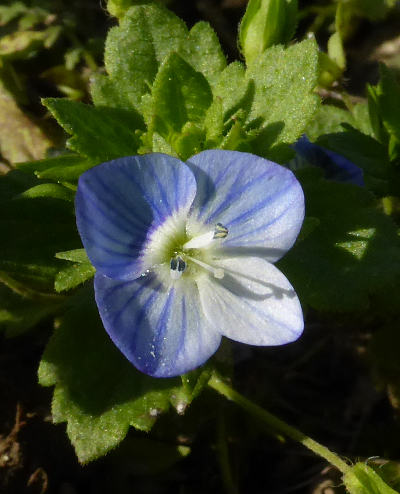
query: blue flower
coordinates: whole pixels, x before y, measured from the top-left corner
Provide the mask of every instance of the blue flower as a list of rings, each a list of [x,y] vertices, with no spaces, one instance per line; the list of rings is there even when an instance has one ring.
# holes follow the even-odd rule
[[[186,164],[170,156],[158,153],[117,159],[92,168],[80,177],[76,199],[77,225],[86,251],[97,271],[95,277],[95,297],[104,326],[117,347],[138,369],[152,376],[165,377],[180,375],[204,363],[217,349],[223,336],[252,345],[281,345],[297,339],[303,330],[303,318],[300,303],[293,288],[283,274],[273,265],[293,244],[300,230],[304,215],[304,199],[302,189],[292,172],[274,163],[250,154],[232,151],[210,150],[193,156]]]
[[[324,148],[309,141],[309,139],[304,134],[293,146],[297,154],[295,158],[289,162],[288,167],[293,170],[310,166],[317,166],[324,170],[326,178],[345,183],[351,183],[360,186],[365,186],[362,169],[346,158],[339,154]]]

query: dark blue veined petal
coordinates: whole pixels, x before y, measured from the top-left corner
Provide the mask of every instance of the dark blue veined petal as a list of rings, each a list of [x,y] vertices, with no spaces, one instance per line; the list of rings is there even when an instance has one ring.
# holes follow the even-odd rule
[[[365,185],[363,173],[362,169],[346,158],[339,154],[324,148],[309,141],[308,137],[304,135],[293,146],[297,154],[295,158],[288,163],[289,168],[293,170],[310,166],[315,166],[323,169],[325,173],[326,178],[345,183],[351,183],[355,185],[361,186]]]
[[[247,249],[251,248],[254,255],[262,255],[273,262],[280,258],[293,244],[300,230],[304,217],[304,198],[301,186],[291,171],[270,161],[251,154],[233,151],[209,150],[193,156],[188,163],[196,177],[197,185],[197,192],[190,218],[194,225],[204,223],[211,226],[220,223],[230,230],[223,244],[223,248],[236,254],[243,248]]]
[[[147,267],[144,262],[142,254],[150,233],[167,220],[180,215],[186,216],[196,192],[195,178],[189,168],[176,158],[157,153],[146,155],[121,158],[100,165],[89,170],[82,175],[79,181],[75,204],[78,229],[90,260],[98,271],[112,278],[127,280],[137,278]]]
[[[104,326],[115,344],[132,364],[144,373],[157,377],[170,377],[180,375],[191,370],[205,362],[217,349],[220,343],[221,337],[213,328],[202,312],[197,285],[190,280],[180,280],[166,289],[155,276],[151,274],[128,282],[113,280],[97,273],[95,277],[95,290],[96,300]]]
[[[242,257],[219,260],[216,266],[224,270],[224,276],[221,280],[210,276],[199,277],[197,281],[204,314],[218,329],[221,334],[237,341],[253,345],[269,346],[280,345],[294,341],[301,335],[304,326],[302,310],[297,295],[287,279],[275,266],[264,259],[256,257]]]

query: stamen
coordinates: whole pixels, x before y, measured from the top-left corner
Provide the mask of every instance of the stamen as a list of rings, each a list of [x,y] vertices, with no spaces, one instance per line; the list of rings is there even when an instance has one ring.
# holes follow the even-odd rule
[[[170,265],[170,274],[171,278],[175,280],[179,279],[182,275],[186,268],[186,264],[184,260],[179,256],[175,256],[177,257],[171,258]]]
[[[217,223],[214,230],[211,230],[201,235],[195,237],[190,240],[183,245],[183,249],[197,249],[205,247],[210,245],[214,240],[226,238],[228,234],[228,230],[225,226],[220,223]]]
[[[214,239],[222,238],[226,238],[228,234],[228,230],[225,226],[220,223],[217,223],[214,232]]]
[[[220,279],[224,278],[224,270],[221,268],[215,268],[205,263],[190,256],[186,256],[187,258],[213,274],[215,278]]]

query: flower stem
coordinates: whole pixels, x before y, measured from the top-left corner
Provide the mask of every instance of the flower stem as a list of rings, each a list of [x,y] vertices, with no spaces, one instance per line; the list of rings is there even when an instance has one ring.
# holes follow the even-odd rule
[[[239,494],[237,489],[234,481],[230,464],[229,454],[229,450],[227,442],[224,418],[221,408],[220,408],[218,416],[217,444],[218,458],[220,465],[223,483],[227,494]]]
[[[351,468],[337,455],[321,444],[312,439],[297,429],[291,426],[269,412],[247,399],[228,385],[219,377],[214,373],[207,384],[215,390],[244,409],[252,415],[256,417],[264,423],[295,441],[299,442],[312,451],[327,460],[330,464],[334,466],[344,474]]]

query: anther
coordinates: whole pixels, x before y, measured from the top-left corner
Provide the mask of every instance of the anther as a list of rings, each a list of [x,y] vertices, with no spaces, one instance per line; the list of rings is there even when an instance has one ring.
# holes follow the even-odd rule
[[[183,245],[183,249],[197,249],[209,246],[216,240],[226,238],[228,234],[228,230],[225,226],[220,223],[217,223],[214,229],[207,232],[201,235],[195,237],[190,240]]]
[[[228,234],[228,230],[225,226],[220,223],[217,223],[215,228],[213,238],[216,239],[226,238]]]
[[[178,255],[178,256],[171,258],[170,265],[170,274],[171,278],[175,280],[180,278],[185,270],[186,268],[186,264],[184,260]]]

